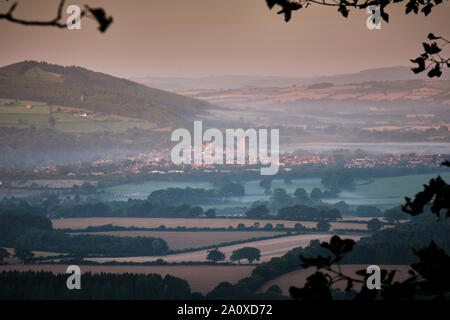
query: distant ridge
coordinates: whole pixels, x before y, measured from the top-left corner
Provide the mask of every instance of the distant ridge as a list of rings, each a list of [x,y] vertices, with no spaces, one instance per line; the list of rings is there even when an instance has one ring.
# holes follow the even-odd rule
[[[203,101],[148,87],[132,81],[115,77],[76,66],[64,66],[34,61],[24,61],[0,68],[0,98],[18,99],[48,102],[51,105],[61,105],[81,108],[107,114],[113,114],[148,120],[158,124],[159,126],[176,125],[212,108],[211,104]]]
[[[195,89],[234,89],[258,87],[286,87],[294,85],[308,85],[323,82],[330,82],[334,84],[345,84],[357,82],[400,80],[404,80],[427,79],[426,74],[414,74],[408,66],[395,66],[391,67],[369,69],[354,73],[327,76],[307,77],[264,76],[244,76],[240,75],[218,76],[213,76],[193,78],[173,77],[153,77],[133,78],[134,81],[150,86],[174,92]],[[441,78],[434,80],[450,80],[450,74],[444,73]]]

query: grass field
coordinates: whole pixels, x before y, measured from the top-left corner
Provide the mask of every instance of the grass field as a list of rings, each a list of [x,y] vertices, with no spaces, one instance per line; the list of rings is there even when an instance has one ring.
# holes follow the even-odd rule
[[[163,277],[167,274],[188,280],[192,292],[200,292],[204,294],[209,292],[221,282],[226,281],[231,283],[235,283],[241,279],[250,276],[251,272],[255,266],[198,266],[142,266],[106,266],[80,265],[82,273],[90,272],[93,273],[113,273],[120,274],[124,273],[155,274],[159,274]],[[54,265],[43,264],[39,265],[0,265],[0,271],[50,271],[54,273],[66,273],[67,265]]]
[[[219,247],[220,251],[224,253],[228,259],[234,250],[244,247],[255,247],[261,250],[261,257],[260,262],[268,261],[273,258],[282,256],[290,250],[294,248],[307,246],[313,240],[327,241],[331,238],[331,234],[312,234],[308,235],[299,235],[289,236],[273,239],[255,241],[242,244]],[[199,250],[190,252],[169,255],[165,256],[147,257],[136,257],[104,258],[87,258],[86,260],[101,262],[110,262],[114,261],[125,262],[148,262],[155,261],[158,259],[162,259],[167,262],[178,262],[193,261],[197,262],[206,261],[206,258],[208,250]],[[354,235],[345,237],[356,240],[360,240],[360,236],[352,236]]]
[[[303,287],[306,282],[307,277],[316,271],[316,268],[309,268],[307,269],[303,269],[290,272],[267,282],[259,290],[259,292],[264,292],[273,285],[278,285],[281,289],[284,295],[289,295],[289,288],[292,286]],[[394,277],[394,281],[402,281],[409,277],[407,271],[411,269],[409,265],[380,265],[380,269],[393,270],[398,270]],[[355,274],[355,272],[362,269],[366,269],[369,265],[342,265],[341,267],[343,273],[351,276],[354,278],[363,280],[363,278]],[[347,283],[346,281],[337,282],[335,287],[344,290]],[[353,287],[357,290],[361,289],[361,284],[355,282]]]
[[[92,117],[85,117],[78,115],[89,111],[75,108],[54,107],[50,110],[49,106],[46,102],[33,101],[4,99],[0,99],[0,126],[4,126],[27,127],[31,125],[48,128],[51,127],[49,121],[50,115],[54,118],[55,122],[53,128],[60,131],[69,132],[85,132],[108,131],[121,132],[130,128],[153,129],[158,127],[154,123],[118,116],[109,116],[98,114],[92,115]]]
[[[105,218],[69,218],[52,220],[53,227],[57,229],[84,229],[90,226],[99,226],[111,224],[114,226],[146,228],[157,228],[162,225],[168,228],[175,228],[179,226],[190,227],[196,227],[200,228],[204,227],[215,228],[227,228],[232,225],[234,229],[241,223],[248,227],[254,226],[255,223],[259,223],[260,227],[262,227],[269,223],[275,227],[278,224],[284,224],[285,227],[293,228],[295,224],[299,223],[308,228],[315,228],[318,222],[312,222],[276,220],[263,220],[241,219],[219,218],[215,219],[201,218],[193,218],[191,219],[185,218]],[[331,222],[332,229],[349,229],[366,230],[368,225],[359,223],[348,223],[344,221],[342,222]]]
[[[196,248],[220,244],[220,243],[266,237],[284,234],[284,232],[244,231],[229,232],[225,231],[221,232],[180,232],[146,231],[114,231],[112,232],[103,232],[87,233],[93,235],[108,235],[122,237],[135,237],[139,236],[144,237],[150,237],[161,238],[166,241],[170,250],[180,250],[190,248]]]
[[[435,178],[438,174],[416,174],[410,175],[381,178],[374,178],[371,183],[358,185],[351,191],[344,191],[335,198],[323,199],[323,201],[332,204],[344,200],[347,204],[355,206],[362,205],[374,205],[384,209],[390,208],[404,203],[405,196],[413,197],[418,192],[422,189],[422,185],[429,182],[430,178]],[[213,189],[212,184],[205,182],[168,182],[150,181],[143,183],[134,183],[119,185],[103,189],[102,191],[113,194],[115,199],[120,200],[128,200],[130,198],[146,199],[153,191],[173,187],[186,188],[184,187]],[[269,197],[264,194],[264,189],[259,186],[259,180],[243,182],[246,196],[232,198],[227,203],[212,207],[224,208],[229,207],[250,206],[253,202],[258,200],[267,201]],[[273,180],[272,185],[272,189],[279,188],[283,188],[292,196],[297,188],[303,188],[308,192],[317,187],[323,190],[325,189],[321,183],[321,178],[293,179],[291,184],[286,184],[280,179]],[[450,181],[450,172],[444,172],[440,174],[446,181]],[[366,182],[357,179],[356,183],[361,183]]]

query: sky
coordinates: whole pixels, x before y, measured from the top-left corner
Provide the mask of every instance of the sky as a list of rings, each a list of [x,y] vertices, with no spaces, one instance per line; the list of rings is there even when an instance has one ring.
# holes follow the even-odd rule
[[[330,75],[357,72],[365,69],[394,66],[412,66],[408,59],[417,57],[422,51],[422,44],[429,32],[450,38],[450,6],[448,2],[434,10],[429,16],[404,14],[404,3],[391,5],[389,24],[382,21],[380,30],[369,30],[366,26],[366,21],[369,16],[365,11],[353,9],[346,20],[335,8],[314,5],[294,13],[292,20],[287,24],[274,8],[271,12],[263,0],[82,0],[67,0],[65,5],[78,4],[104,8],[115,20],[105,34],[100,33],[93,19],[82,19],[81,30],[70,30],[47,27],[28,27],[0,20],[0,38],[1,44],[0,67],[24,60],[36,60],[65,65],[77,65],[97,71],[128,78],[152,76],[169,76],[196,77],[214,75],[260,75],[305,76]],[[15,15],[20,18],[53,19],[59,0],[20,0]],[[12,1],[0,0],[0,10],[4,12]]]

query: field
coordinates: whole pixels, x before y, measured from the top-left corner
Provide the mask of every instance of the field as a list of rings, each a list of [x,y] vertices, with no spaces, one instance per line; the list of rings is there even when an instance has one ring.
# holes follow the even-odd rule
[[[370,184],[356,178],[357,187],[353,191],[343,191],[337,198],[323,199],[324,201],[332,204],[344,200],[347,204],[355,206],[360,205],[374,205],[384,209],[403,204],[405,196],[413,197],[418,192],[422,189],[422,185],[438,175],[435,174],[416,174],[410,175],[381,178],[374,178]],[[117,200],[128,200],[128,198],[133,198],[144,199],[155,190],[173,187],[185,188],[186,187],[212,189],[213,185],[205,182],[168,182],[150,181],[143,183],[134,183],[119,185],[103,189],[103,191],[111,194]],[[266,201],[268,196],[264,194],[264,189],[259,186],[259,180],[243,182],[246,195],[230,199],[227,203],[214,206],[218,208],[250,206],[255,201],[261,200]],[[321,178],[292,179],[292,184],[286,184],[280,179],[274,179],[272,183],[272,189],[279,188],[283,188],[292,196],[297,188],[303,188],[308,192],[317,187],[323,190],[324,188],[321,182]],[[450,178],[450,172],[444,172],[440,175],[448,181]]]
[[[224,253],[228,259],[234,250],[244,247],[253,247],[258,248],[261,252],[261,257],[260,262],[268,261],[273,258],[282,256],[290,250],[294,248],[307,246],[313,240],[327,241],[331,238],[331,234],[311,234],[309,235],[299,235],[289,236],[273,239],[255,241],[242,244],[219,247],[220,251]],[[196,262],[206,261],[207,251],[209,250],[199,250],[197,251],[175,254],[166,256],[146,257],[131,257],[109,258],[87,258],[86,260],[98,262],[109,262],[113,261],[124,262],[148,262],[155,261],[158,259],[162,259],[167,262],[197,261]],[[355,240],[359,240],[361,236],[346,236],[346,238],[350,238]]]
[[[221,282],[226,281],[231,283],[235,283],[241,279],[250,276],[251,272],[255,266],[106,266],[80,265],[82,273],[90,272],[93,273],[134,273],[147,274],[154,273],[159,274],[164,277],[167,274],[188,280],[192,292],[200,292],[204,294],[209,292]],[[50,271],[54,273],[66,273],[67,265],[51,265],[43,264],[41,265],[4,265],[0,266],[0,272],[13,270],[22,271]]]
[[[279,277],[269,281],[262,286],[259,291],[264,293],[271,285],[278,285],[281,289],[285,295],[289,295],[289,287],[294,286],[299,287],[303,287],[306,282],[307,277],[314,273],[316,269],[314,268],[307,269],[303,269],[290,272]],[[405,280],[408,276],[408,270],[410,270],[410,266],[406,265],[380,265],[380,268],[390,270],[397,270],[399,271],[395,274],[394,281],[400,281]],[[355,272],[362,269],[366,269],[369,265],[342,265],[341,267],[344,274],[347,274],[357,279],[363,279],[363,278],[355,274]],[[336,287],[344,290],[347,283],[344,281],[336,283]],[[361,285],[357,283],[354,283],[354,288],[358,290],[360,289]]]
[[[146,228],[157,228],[163,225],[169,228],[175,228],[179,226],[183,226],[189,228],[196,227],[200,228],[204,227],[215,228],[227,228],[232,225],[234,229],[241,223],[248,227],[254,226],[255,223],[259,223],[260,227],[264,226],[268,223],[272,224],[274,227],[278,224],[284,224],[285,227],[293,228],[295,224],[299,223],[308,228],[314,228],[318,223],[312,222],[276,220],[263,220],[241,219],[219,218],[215,219],[201,218],[114,218],[110,218],[69,218],[52,220],[53,227],[57,229],[84,229],[90,226],[99,226],[111,224],[114,226]],[[359,223],[349,223],[345,222],[331,222],[332,229],[349,229],[366,230],[368,225]]]
[[[245,240],[256,238],[268,237],[283,234],[284,232],[247,231],[228,232],[226,231],[212,232],[175,232],[153,231],[113,231],[111,232],[101,232],[87,233],[93,235],[107,235],[123,237],[135,237],[139,236],[144,237],[152,237],[161,238],[166,241],[170,250],[180,250],[190,248],[198,248],[213,245],[217,245],[221,243],[234,241]]]
[[[53,128],[60,131],[69,132],[85,132],[108,131],[121,132],[130,128],[153,129],[157,127],[155,124],[147,121],[112,115],[107,116],[97,113],[93,114],[81,109],[66,107],[50,107],[46,102],[18,100],[0,99],[0,126],[27,127],[31,125],[48,128],[51,127],[49,119],[51,115],[55,121]]]
[[[5,263],[13,265],[14,264],[18,264],[22,263],[22,261],[16,257],[14,257],[14,249],[12,248],[3,248],[10,254],[10,258],[5,258],[4,261]],[[33,252],[35,258],[44,258],[54,256],[63,255],[67,255],[63,253],[48,252],[46,251],[32,251],[32,254]]]

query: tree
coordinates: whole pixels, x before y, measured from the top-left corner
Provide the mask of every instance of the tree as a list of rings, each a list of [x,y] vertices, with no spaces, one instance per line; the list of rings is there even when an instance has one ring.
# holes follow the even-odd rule
[[[60,0],[57,10],[56,15],[53,19],[45,21],[29,20],[22,19],[20,18],[16,18],[13,14],[18,5],[18,2],[15,2],[11,5],[6,13],[0,13],[0,19],[4,19],[10,22],[30,26],[50,26],[60,28],[67,28],[67,23],[62,22],[63,18],[63,11],[65,3],[65,0]],[[111,16],[107,17],[104,9],[100,8],[91,8],[87,5],[85,5],[83,10],[81,10],[80,15],[80,20],[85,16],[89,15],[96,20],[99,26],[99,31],[105,32],[114,19]]]
[[[325,221],[321,221],[317,223],[317,230],[321,231],[322,232],[328,232],[330,230],[331,226],[331,224],[329,222]]]
[[[275,229],[276,230],[283,230],[285,228],[284,224],[276,224]]]
[[[378,217],[382,216],[382,213],[377,207],[368,205],[361,205],[356,208],[356,215],[360,217]]]
[[[264,205],[259,205],[255,207],[251,207],[245,214],[247,218],[252,219],[257,219],[266,218],[269,214],[270,212],[268,208]]]
[[[10,256],[9,252],[5,249],[4,248],[0,248],[0,264],[3,264],[3,260],[6,258],[9,258]]]
[[[251,263],[256,260],[257,261],[259,261],[261,256],[260,250],[256,248],[252,247],[244,247],[233,251],[231,256],[230,257],[230,261],[234,261],[238,260],[239,264],[241,259],[247,259],[249,263]]]
[[[263,229],[266,231],[269,231],[273,229],[273,225],[271,223],[267,223],[264,227]]]
[[[278,210],[284,207],[290,206],[293,205],[293,201],[292,197],[288,195],[285,189],[281,188],[276,188],[274,191],[272,198],[271,209],[276,210]]]
[[[349,212],[350,210],[350,206],[344,201],[340,201],[336,203],[335,202],[334,207],[340,211],[341,215],[342,215]]]
[[[266,0],[267,5],[271,10],[276,4],[282,8],[276,13],[284,15],[286,23],[292,18],[292,12],[314,5],[319,5],[337,8],[337,10],[343,17],[347,18],[351,9],[373,10],[375,7],[379,8],[380,16],[385,22],[389,22],[389,15],[386,11],[390,4],[405,3],[405,14],[407,15],[413,12],[417,14],[420,12],[427,16],[429,15],[433,8],[444,3],[442,0],[367,0],[351,2],[344,0],[325,0],[321,1],[317,0]],[[450,41],[442,37],[430,33],[427,38],[433,43],[423,43],[424,50],[425,52],[415,59],[410,61],[416,63],[417,67],[410,69],[415,73],[420,73],[432,67],[428,73],[428,77],[440,77],[442,73],[441,69],[445,66],[450,67],[450,58],[443,58],[440,54],[444,46],[450,43]],[[373,23],[377,23],[375,15],[373,15]]]
[[[347,169],[341,169],[337,170],[328,171],[322,176],[321,183],[333,193],[338,193],[344,189],[351,189],[355,186],[353,174]]]
[[[294,193],[295,198],[294,200],[299,204],[307,204],[311,202],[311,200],[308,195],[308,194],[304,188],[297,188]]]
[[[215,210],[210,208],[211,209],[207,209],[205,212],[205,216],[208,218],[215,218],[216,216],[216,212]]]
[[[294,229],[297,231],[301,231],[305,229],[305,228],[302,224],[298,223],[297,222],[294,226]]]
[[[313,188],[310,195],[311,199],[316,200],[317,200],[323,197],[323,193],[322,192],[319,188],[315,187],[316,188]]]
[[[272,184],[272,178],[268,176],[265,177],[260,180],[259,185],[260,187],[265,189],[266,190],[270,189]]]
[[[21,246],[17,247],[16,247],[14,251],[15,251],[14,256],[18,258],[23,261],[24,265],[25,264],[29,261],[28,260],[32,259],[34,255],[28,248]]]
[[[375,232],[379,230],[383,227],[383,223],[379,220],[376,218],[375,218],[368,221],[367,226],[368,230],[372,232]]]
[[[395,207],[387,210],[384,212],[384,216],[386,220],[390,223],[398,223],[403,219],[408,219],[408,215],[403,212],[400,206],[399,207]]]
[[[215,263],[219,261],[223,261],[226,258],[224,253],[220,251],[216,248],[212,250],[209,250],[207,255],[206,259]]]
[[[244,196],[245,194],[245,189],[243,185],[241,183],[237,182],[229,182],[221,185],[219,189],[219,191],[222,195],[226,197],[239,196]]]

